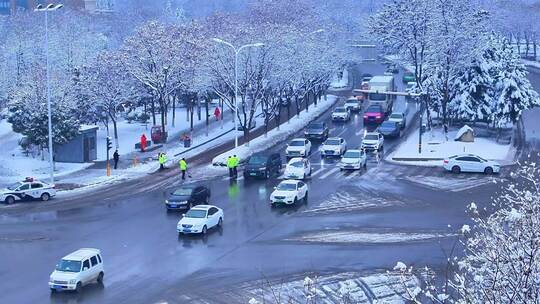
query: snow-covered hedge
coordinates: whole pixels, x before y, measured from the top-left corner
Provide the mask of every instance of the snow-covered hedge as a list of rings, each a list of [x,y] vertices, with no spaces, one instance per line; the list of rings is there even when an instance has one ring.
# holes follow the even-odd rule
[[[240,157],[241,161],[244,161],[253,154],[264,150],[285,140],[305,127],[308,123],[316,118],[326,111],[337,101],[338,96],[328,95],[326,100],[323,98],[320,99],[316,107],[311,107],[308,112],[304,111],[300,113],[299,117],[294,117],[290,119],[290,123],[282,124],[279,129],[275,128],[273,130],[269,131],[267,136],[262,135],[250,141],[248,146],[245,144],[221,154],[217,156],[211,161],[214,166],[225,166],[228,157],[234,155]]]

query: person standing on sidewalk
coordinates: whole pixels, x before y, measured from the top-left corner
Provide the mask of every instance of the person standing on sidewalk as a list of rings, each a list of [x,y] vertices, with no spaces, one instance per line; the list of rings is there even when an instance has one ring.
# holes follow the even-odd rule
[[[229,170],[229,175],[231,179],[233,177],[234,169],[234,161],[232,156],[229,156],[227,160],[227,163],[226,163]]]
[[[166,169],[165,168],[165,164],[167,160],[166,154],[164,152],[160,152],[158,158],[158,159],[160,166],[160,170]]]
[[[185,180],[185,177],[187,169],[187,163],[185,159],[186,158],[182,158],[179,162],[180,169],[182,173],[182,180]]]
[[[117,168],[117,167],[119,160],[119,154],[117,149],[116,149],[113,155],[114,167],[115,171]]]

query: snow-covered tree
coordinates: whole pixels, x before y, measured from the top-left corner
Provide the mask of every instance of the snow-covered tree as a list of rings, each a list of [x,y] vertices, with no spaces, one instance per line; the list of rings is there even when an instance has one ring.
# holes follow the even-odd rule
[[[502,127],[509,123],[516,123],[519,119],[523,110],[531,108],[540,105],[540,101],[538,93],[534,90],[530,82],[527,77],[527,71],[520,59],[518,55],[506,41],[503,40],[501,52],[501,66],[499,72],[494,76],[496,80],[495,85],[495,98],[492,106],[493,120],[498,127]]]

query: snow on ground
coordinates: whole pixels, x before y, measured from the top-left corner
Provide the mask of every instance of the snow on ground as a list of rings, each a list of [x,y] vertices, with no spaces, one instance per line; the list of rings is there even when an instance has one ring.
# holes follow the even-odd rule
[[[415,276],[402,277],[395,271],[390,272],[384,272],[364,274],[352,272],[324,275],[297,276],[293,278],[272,281],[266,280],[251,282],[249,286],[240,286],[242,291],[239,299],[234,299],[241,303],[247,303],[252,299],[258,301],[253,303],[276,303],[276,299],[280,303],[319,303],[323,304],[354,303],[361,304],[366,303],[406,303],[406,289],[412,290],[421,284]],[[308,301],[306,295],[312,295]]]
[[[268,132],[267,136],[261,136],[250,141],[249,144],[245,144],[221,154],[215,157],[212,161],[212,165],[224,166],[228,157],[236,154],[241,160],[245,160],[254,153],[262,151],[285,140],[292,135],[305,127],[310,122],[327,110],[337,101],[338,97],[333,95],[328,95],[326,100],[323,98],[320,99],[316,107],[314,105],[310,106],[309,112],[303,111],[300,113],[299,117],[296,116],[290,119],[289,123],[282,124],[279,128],[275,128]]]
[[[383,229],[379,229],[376,231],[363,231],[338,229],[340,230],[328,230],[311,233],[306,234],[287,239],[287,241],[294,241],[320,243],[349,243],[372,244],[402,243],[406,243],[422,241],[427,241],[435,239],[450,237],[452,234],[436,232],[404,232],[386,231]]]
[[[357,211],[376,208],[383,208],[406,205],[403,201],[399,201],[394,199],[388,199],[380,197],[375,197],[371,195],[367,195],[360,191],[352,193],[344,191],[338,191],[340,192],[333,193],[326,199],[317,206],[304,211],[303,213],[307,215],[322,213],[339,212],[346,212]]]
[[[336,74],[333,79],[330,85],[330,88],[335,88],[333,89],[340,88],[344,88],[348,86],[349,78],[348,74],[349,72],[347,68],[345,68],[342,73],[342,77],[341,78]]]
[[[486,159],[500,161],[503,165],[512,163],[515,150],[511,144],[503,144],[497,143],[494,139],[475,137],[474,142],[462,142],[453,140],[456,136],[457,130],[448,132],[448,141],[446,141],[444,133],[441,129],[434,129],[423,134],[422,139],[422,153],[418,154],[418,130],[409,135],[407,139],[399,145],[395,152],[391,153],[385,160],[416,165],[438,166],[442,166],[441,160],[452,155],[463,154],[475,154]]]
[[[540,62],[536,61],[526,60],[527,59],[522,59],[522,61],[524,65],[530,67],[528,66],[540,69]]]

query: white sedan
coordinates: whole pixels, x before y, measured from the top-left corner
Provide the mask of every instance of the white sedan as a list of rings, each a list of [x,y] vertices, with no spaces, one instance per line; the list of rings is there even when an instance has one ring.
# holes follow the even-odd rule
[[[445,170],[450,171],[454,173],[467,172],[483,173],[488,174],[499,173],[501,165],[496,162],[484,159],[476,155],[470,154],[463,154],[449,157],[443,161],[443,166]]]
[[[297,203],[301,200],[307,203],[308,197],[308,189],[307,184],[301,181],[297,180],[284,180],[279,184],[271,194],[270,197],[271,206],[273,207],[279,204],[291,205]]]
[[[177,231],[179,235],[184,234],[206,234],[208,230],[214,227],[221,227],[223,223],[224,215],[223,210],[215,206],[211,205],[197,205],[189,210],[180,220],[177,225]]]
[[[336,137],[332,138],[328,138],[322,145],[319,149],[321,153],[321,157],[330,156],[340,156],[344,154],[347,149],[347,145],[346,141],[342,138]]]
[[[350,119],[350,112],[347,108],[340,106],[335,108],[331,115],[333,121],[349,121]]]
[[[305,179],[306,177],[311,175],[312,170],[310,161],[306,158],[299,158],[297,157],[290,160],[286,166],[284,173],[284,177],[288,179]]]
[[[295,157],[302,157],[309,156],[311,153],[311,143],[308,139],[302,138],[296,138],[291,141],[288,145],[285,152],[286,153],[286,157],[290,158]]]
[[[348,150],[343,156],[339,165],[340,169],[343,170],[357,170],[363,168],[361,167],[366,168],[367,161],[367,157],[364,151],[362,150]]]

